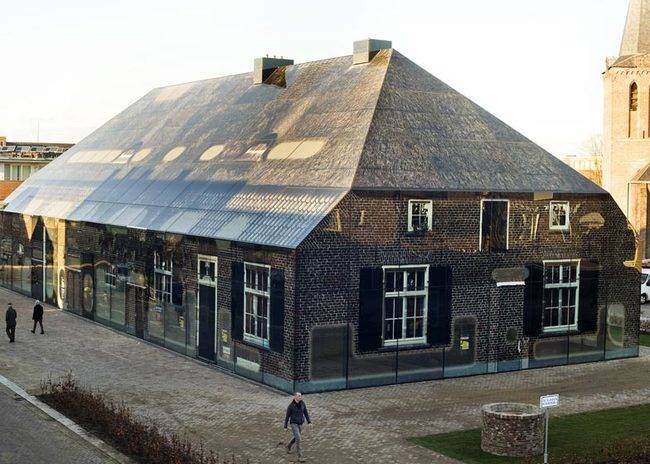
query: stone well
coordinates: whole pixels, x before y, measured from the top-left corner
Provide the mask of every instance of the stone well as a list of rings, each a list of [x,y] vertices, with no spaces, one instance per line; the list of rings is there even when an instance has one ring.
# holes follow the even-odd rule
[[[535,405],[519,403],[496,403],[482,406],[482,418],[483,424],[481,440],[481,447],[483,451],[499,456],[522,457],[538,455],[543,453],[544,443],[544,411]]]

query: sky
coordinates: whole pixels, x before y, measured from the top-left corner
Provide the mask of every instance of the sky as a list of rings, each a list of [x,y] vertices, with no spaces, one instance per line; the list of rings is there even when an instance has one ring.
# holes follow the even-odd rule
[[[265,1],[167,0],[32,0],[28,1],[0,0],[3,24],[0,28],[0,134],[17,141],[77,142],[153,88],[173,84],[251,71],[254,58],[268,54],[292,58],[297,63],[351,54],[353,41],[369,37],[391,40],[394,48],[555,155],[579,153],[585,140],[602,131],[602,74],[606,56],[617,56],[629,0],[519,0],[339,1],[315,2],[287,0]]]

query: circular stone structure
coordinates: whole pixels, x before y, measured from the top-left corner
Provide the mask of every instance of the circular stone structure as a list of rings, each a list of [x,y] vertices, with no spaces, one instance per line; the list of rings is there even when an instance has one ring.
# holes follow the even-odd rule
[[[500,456],[519,457],[535,456],[542,453],[544,445],[544,411],[535,405],[519,403],[496,403],[482,406],[482,423],[481,447],[484,452]]]

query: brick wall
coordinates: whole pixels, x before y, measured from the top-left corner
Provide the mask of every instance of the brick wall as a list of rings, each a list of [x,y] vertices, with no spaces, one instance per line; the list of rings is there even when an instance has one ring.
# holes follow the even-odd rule
[[[549,198],[535,202],[533,194],[485,195],[466,193],[451,194],[352,192],[337,207],[342,227],[340,232],[329,231],[332,218],[325,219],[298,248],[297,271],[299,286],[297,295],[296,368],[298,380],[309,380],[311,335],[313,328],[350,323],[352,355],[362,359],[357,350],[359,270],[363,268],[400,264],[429,264],[453,267],[452,316],[452,341],[447,347],[455,358],[462,359],[467,353],[452,353],[459,345],[458,334],[474,325],[475,338],[472,342],[472,362],[496,363],[535,355],[536,340],[529,340],[522,334],[523,286],[497,288],[492,276],[496,269],[512,268],[553,259],[580,259],[598,262],[602,268],[600,275],[599,304],[603,315],[606,305],[620,304],[625,310],[625,346],[633,345],[638,337],[639,279],[637,271],[625,266],[623,262],[635,258],[634,235],[616,204],[609,196],[555,195],[554,200],[569,200],[571,207],[571,229],[567,232],[549,231]],[[480,202],[481,198],[506,198],[510,200],[509,250],[504,253],[479,252]],[[433,199],[433,228],[424,235],[407,234],[408,199]],[[552,338],[544,337],[544,347],[567,346],[565,335],[556,344]],[[580,343],[598,343],[603,334],[591,335],[595,342],[582,337]],[[601,319],[599,331],[605,330]],[[396,356],[386,352],[385,357]]]
[[[164,234],[83,223],[65,223],[49,229],[58,230],[54,248],[93,254],[95,263],[102,260],[112,264],[129,263],[133,271],[142,275],[146,284],[153,285],[153,251],[167,253],[174,261],[174,280],[183,283],[186,303],[196,306],[198,253],[218,257],[217,320],[229,320],[231,301],[231,266],[233,262],[257,262],[285,270],[285,307],[284,350],[281,354],[235,341],[230,353],[260,363],[262,373],[285,379],[312,380],[314,343],[327,343],[319,352],[330,353],[331,366],[319,365],[317,371],[346,375],[392,369],[393,363],[429,363],[433,370],[443,357],[448,366],[470,366],[482,362],[490,371],[526,367],[520,361],[550,356],[553,364],[559,363],[564,349],[570,345],[573,353],[600,349],[609,337],[619,336],[606,323],[621,324],[621,350],[638,343],[639,273],[623,263],[634,259],[635,239],[615,201],[606,196],[555,195],[554,199],[571,201],[571,229],[567,233],[549,231],[549,198],[536,201],[531,193],[502,196],[465,193],[435,194],[417,193],[351,192],[295,251],[250,246],[223,241]],[[359,301],[359,271],[363,268],[399,264],[428,264],[453,268],[451,342],[445,346],[411,350],[399,360],[391,350],[361,355],[357,348]],[[515,268],[549,259],[573,258],[600,263],[598,331],[594,334],[529,339],[523,335],[522,323],[524,286],[497,287],[493,275],[496,270]],[[510,199],[509,251],[502,253],[479,252],[480,199],[489,197]],[[433,229],[423,234],[407,234],[408,199],[431,199],[433,203]],[[18,243],[27,243],[35,220],[3,212],[1,224],[3,235]],[[127,330],[133,331],[136,297],[127,291]],[[187,352],[191,356],[196,342],[192,333]],[[336,213],[340,219],[341,231],[333,230]],[[315,329],[322,329],[317,340],[313,336]],[[228,337],[231,344],[229,324],[224,324]],[[343,362],[348,372],[340,372]]]

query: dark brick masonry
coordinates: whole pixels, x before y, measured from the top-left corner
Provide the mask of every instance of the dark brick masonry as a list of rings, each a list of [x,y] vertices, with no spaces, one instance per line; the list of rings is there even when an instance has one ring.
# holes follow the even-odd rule
[[[52,269],[49,295],[54,302],[73,311],[93,317],[93,289],[67,281],[67,293],[79,292],[77,300],[59,295],[60,270],[71,265],[71,256],[78,256],[79,267],[90,271],[100,263],[127,263],[144,288],[140,296],[136,286],[128,286],[125,295],[126,325],[120,328],[138,335],[138,323],[147,327],[152,297],[154,251],[173,259],[173,281],[181,285],[185,315],[185,354],[196,356],[195,315],[197,287],[197,255],[217,256],[217,343],[215,361],[229,369],[283,389],[323,389],[510,370],[634,355],[638,337],[639,304],[637,271],[623,263],[634,259],[635,238],[620,210],[608,196],[555,195],[553,199],[571,201],[571,228],[567,233],[549,231],[549,197],[535,201],[532,194],[489,195],[465,193],[421,193],[351,192],[296,250],[272,249],[250,245],[91,224],[45,220],[48,263]],[[414,347],[398,352],[385,348],[361,354],[358,346],[360,269],[405,264],[425,264],[452,268],[449,344]],[[596,331],[559,336],[527,337],[524,333],[524,285],[496,286],[504,275],[522,276],[523,265],[553,260],[574,259],[597,263],[600,270],[598,285],[598,319]],[[284,345],[276,352],[231,339],[232,264],[247,261],[284,270]],[[2,217],[2,285],[30,294],[29,284],[16,285],[21,259],[19,245],[29,251],[41,220],[4,213]],[[510,199],[509,250],[501,253],[479,251],[480,207],[482,197]],[[407,232],[408,199],[433,199],[433,230],[415,234]],[[256,372],[239,369],[238,360],[260,365]],[[145,304],[141,322],[136,321],[137,304]],[[399,372],[413,373],[402,377]]]

